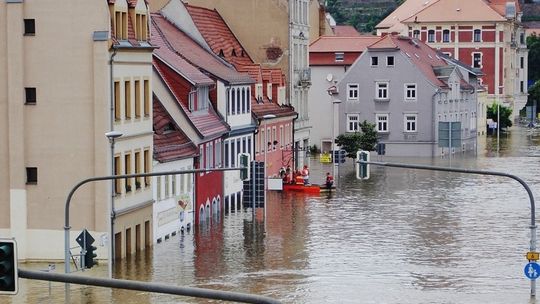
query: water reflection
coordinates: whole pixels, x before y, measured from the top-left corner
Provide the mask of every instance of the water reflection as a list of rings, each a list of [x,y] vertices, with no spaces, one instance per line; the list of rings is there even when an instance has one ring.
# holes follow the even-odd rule
[[[291,193],[270,192],[265,222],[263,209],[259,209],[254,219],[250,211],[236,208],[231,213],[218,217],[209,218],[207,224],[197,229],[174,236],[144,253],[121,262],[115,267],[115,277],[168,283],[183,286],[202,287],[267,295],[289,303],[529,303],[529,283],[522,274],[529,243],[528,226],[530,214],[529,201],[526,193],[518,183],[505,178],[376,167],[371,168],[371,178],[366,181],[357,181],[350,162],[341,167],[336,178],[340,192],[317,196],[307,196]],[[540,131],[517,129],[501,137],[501,150],[497,156],[495,138],[489,138],[484,142],[477,158],[469,155],[455,155],[452,159],[380,158],[384,161],[401,162],[500,171],[518,175],[528,182],[537,198],[540,181],[538,174]],[[217,301],[86,287],[72,287],[72,298],[78,303],[217,303]],[[21,294],[16,297],[18,303],[63,303],[63,284],[52,284],[52,295],[48,296],[48,284],[21,280]],[[320,182],[331,169],[328,165],[313,163],[311,173],[314,182]],[[106,266],[101,265],[89,271],[89,275],[106,276]]]

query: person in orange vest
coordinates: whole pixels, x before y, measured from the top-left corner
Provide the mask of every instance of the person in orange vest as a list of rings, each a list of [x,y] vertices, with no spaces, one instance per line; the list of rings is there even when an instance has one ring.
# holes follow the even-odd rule
[[[302,172],[302,174],[304,185],[308,185],[309,183],[309,169],[307,165],[304,165]]]
[[[297,169],[295,173],[295,178],[294,178],[296,185],[304,185],[304,179],[299,169]]]

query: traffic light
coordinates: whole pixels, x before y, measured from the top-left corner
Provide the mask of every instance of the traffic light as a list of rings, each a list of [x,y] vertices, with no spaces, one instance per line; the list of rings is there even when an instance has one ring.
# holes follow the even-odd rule
[[[0,294],[4,294],[13,295],[17,294],[18,290],[18,282],[17,259],[17,249],[16,242],[13,240],[0,239]]]
[[[98,263],[97,262],[95,259],[97,256],[97,254],[95,252],[96,249],[97,251],[97,247],[90,245],[94,242],[93,241],[87,245],[86,252],[85,257],[84,255],[85,261],[85,265],[87,269],[91,268]]]
[[[346,159],[346,154],[347,154],[346,150],[341,149],[339,150],[334,150],[333,153],[333,163],[336,164],[345,163]]]
[[[240,171],[240,179],[243,181],[249,181],[250,179],[250,174],[249,176],[250,168],[250,155],[247,153],[239,153],[238,156],[238,163],[242,169]]]
[[[81,246],[82,250],[81,255],[82,253],[82,259],[84,259],[84,266],[81,259],[81,267],[91,268],[98,263],[95,259],[98,255],[94,252],[97,250],[97,247],[91,245],[96,241],[87,230],[88,229],[84,229],[80,234],[76,239],[77,243]]]
[[[369,162],[370,160],[370,155],[368,151],[363,151],[361,150],[357,152],[357,156],[356,161],[357,159],[356,168],[356,175],[357,179],[369,179],[369,173],[370,167],[369,169],[369,164],[363,164],[358,161],[365,161]]]

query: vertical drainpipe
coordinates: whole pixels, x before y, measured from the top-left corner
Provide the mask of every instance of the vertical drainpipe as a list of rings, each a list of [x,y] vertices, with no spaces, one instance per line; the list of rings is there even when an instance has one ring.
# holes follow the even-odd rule
[[[116,190],[115,189],[115,181],[113,178],[111,181],[111,198],[110,196],[111,204],[110,224],[109,247],[109,263],[108,267],[109,277],[113,278],[112,277],[112,265],[114,262],[114,254],[115,250],[114,245],[114,221],[115,219],[114,198]],[[117,54],[117,50],[113,45],[113,52],[110,57],[109,63],[110,75],[110,103],[111,101],[110,110],[110,131],[114,131],[115,105],[114,80],[113,75],[113,68],[114,58]],[[111,145],[111,170],[114,176],[114,147],[115,146]]]
[[[438,146],[437,124],[436,117],[436,106],[437,102],[434,98],[440,94],[440,88],[437,88],[433,96],[432,97],[432,111],[433,131],[433,138],[435,139],[434,143],[434,147],[432,149],[432,157],[435,157],[435,151],[437,150]],[[439,96],[439,100],[440,98],[440,96]]]
[[[289,50],[288,55],[289,67],[288,65],[289,71],[289,81],[288,85],[289,89],[289,104],[294,110],[294,106],[292,105],[293,93],[293,80],[294,76],[293,65],[293,14],[294,8],[293,10],[294,1],[289,1],[289,11],[288,18],[289,16],[288,38]],[[294,138],[295,128],[295,122],[298,118],[298,112],[296,116],[292,121],[291,129],[292,137],[291,149],[292,153],[293,165],[292,169],[296,168],[295,149],[295,142]]]

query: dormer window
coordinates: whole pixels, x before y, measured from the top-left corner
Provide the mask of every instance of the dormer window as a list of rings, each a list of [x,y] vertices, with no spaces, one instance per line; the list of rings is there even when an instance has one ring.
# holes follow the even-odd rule
[[[170,133],[174,131],[175,131],[175,125],[171,122],[169,122],[169,123],[165,125],[164,130],[164,132],[165,134]]]
[[[272,85],[271,83],[267,83],[267,96],[269,100],[272,100]]]
[[[115,11],[115,18],[114,22],[115,26],[115,31],[114,29],[116,39],[119,40],[126,40],[127,38],[127,33],[128,23],[127,12],[121,11]]]
[[[262,102],[263,92],[263,85],[258,83],[258,84],[255,85],[255,90],[256,88],[255,94],[256,94],[255,96],[258,102]]]
[[[335,61],[338,62],[343,62],[344,60],[344,53],[342,52],[336,52],[335,55]]]
[[[146,41],[148,37],[147,36],[147,14],[137,13],[135,15],[135,31],[136,39],[139,41]]]
[[[233,48],[232,50],[231,55],[232,56],[236,57],[237,55],[236,56],[236,52]]]
[[[207,86],[203,86],[205,87],[199,87],[197,91],[197,110],[203,110],[208,108],[209,100],[209,87]]]

